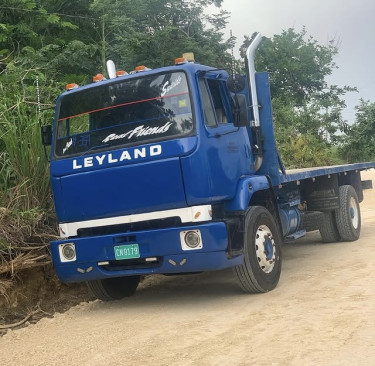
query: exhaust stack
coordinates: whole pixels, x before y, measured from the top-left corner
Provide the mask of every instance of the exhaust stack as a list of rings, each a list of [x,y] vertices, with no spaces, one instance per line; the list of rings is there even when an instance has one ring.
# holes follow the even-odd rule
[[[252,101],[253,121],[251,121],[251,126],[255,134],[255,143],[254,148],[255,162],[255,166],[256,172],[261,167],[263,159],[262,154],[261,137],[259,111],[259,107],[257,95],[257,91],[255,77],[256,72],[254,63],[255,53],[258,48],[260,43],[262,39],[262,35],[258,32],[255,37],[249,46],[246,52],[247,64],[248,70],[248,74],[251,96]]]

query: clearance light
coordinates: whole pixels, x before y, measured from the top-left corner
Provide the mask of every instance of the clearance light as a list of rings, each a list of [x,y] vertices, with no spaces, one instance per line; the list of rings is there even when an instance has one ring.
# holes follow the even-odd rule
[[[146,71],[147,67],[146,69],[146,66],[142,65],[138,66],[135,67],[135,72],[139,72]]]
[[[138,73],[136,72],[149,71],[153,69],[147,67],[143,65],[142,65],[135,67],[135,71],[133,72],[135,72]]]
[[[120,70],[116,72],[116,77],[118,77],[123,76],[129,74],[124,70]]]
[[[183,54],[183,58],[189,62],[195,62],[194,53],[190,52],[185,53]]]
[[[75,83],[71,83],[66,85],[66,89],[67,91],[78,88],[79,86],[79,85]]]
[[[179,65],[182,64],[187,63],[187,60],[183,57],[179,57],[181,58],[176,58],[175,61],[175,65]]]
[[[99,73],[93,77],[93,82],[98,82],[104,80],[105,80],[104,76],[102,76],[104,75]]]

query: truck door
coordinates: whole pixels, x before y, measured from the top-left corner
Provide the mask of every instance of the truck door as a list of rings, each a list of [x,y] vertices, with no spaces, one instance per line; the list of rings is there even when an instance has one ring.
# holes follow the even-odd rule
[[[234,126],[231,108],[230,97],[229,91],[227,90],[225,80],[220,78],[214,78],[206,76],[199,79],[204,126],[202,137],[202,141],[207,153],[209,181],[212,200],[232,198],[235,194],[238,180],[242,175],[250,173],[251,157],[251,151],[249,139],[246,128],[238,128]]]

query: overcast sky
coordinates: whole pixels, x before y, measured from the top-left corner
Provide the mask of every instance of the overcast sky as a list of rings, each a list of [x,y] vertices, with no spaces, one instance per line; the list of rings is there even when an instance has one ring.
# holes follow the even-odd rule
[[[231,28],[237,38],[239,47],[243,40],[243,35],[249,35],[257,31],[270,38],[275,34],[280,34],[282,30],[292,27],[299,31],[305,26],[308,34],[324,45],[328,40],[334,38],[340,41],[340,49],[335,61],[339,69],[335,70],[332,76],[328,81],[333,84],[354,86],[358,87],[359,93],[351,93],[346,98],[348,107],[344,113],[344,118],[352,122],[355,116],[354,106],[358,104],[360,97],[375,103],[375,0],[223,0],[223,8],[231,13],[228,26],[228,35]]]

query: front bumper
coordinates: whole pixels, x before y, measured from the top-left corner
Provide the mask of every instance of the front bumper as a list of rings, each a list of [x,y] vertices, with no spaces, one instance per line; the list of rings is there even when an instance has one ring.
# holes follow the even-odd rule
[[[228,243],[226,226],[224,222],[212,222],[204,224],[124,233],[109,235],[75,238],[51,242],[51,249],[54,266],[60,280],[66,283],[133,275],[162,274],[184,273],[223,269],[241,264],[243,260],[243,254],[229,259],[227,253]],[[202,248],[194,250],[182,250],[180,238],[180,231],[200,230],[203,244]],[[138,261],[131,260],[115,261],[114,246],[136,243],[139,245],[140,257]],[[58,245],[71,242],[75,244],[76,258],[73,262],[61,262]],[[150,262],[145,262],[145,258],[156,258],[157,260]],[[104,266],[103,263],[111,263]]]

